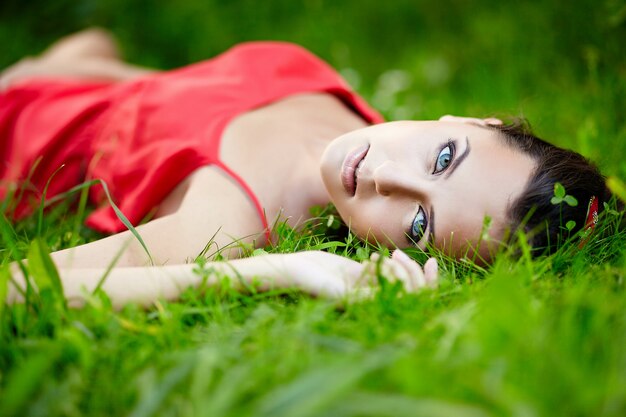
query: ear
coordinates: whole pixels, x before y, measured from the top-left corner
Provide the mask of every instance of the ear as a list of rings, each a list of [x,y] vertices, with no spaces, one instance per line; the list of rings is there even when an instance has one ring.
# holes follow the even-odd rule
[[[448,122],[467,123],[475,124],[477,125],[486,127],[491,126],[498,126],[503,124],[502,120],[495,118],[485,118],[485,119],[469,117],[462,117],[449,115],[445,115],[439,118],[440,121]]]

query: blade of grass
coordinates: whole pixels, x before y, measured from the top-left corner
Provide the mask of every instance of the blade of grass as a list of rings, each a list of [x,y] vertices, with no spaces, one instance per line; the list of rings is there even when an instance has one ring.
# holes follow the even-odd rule
[[[2,242],[4,247],[9,250],[9,254],[8,258],[19,259],[23,257],[23,254],[17,245],[17,241],[15,237],[15,232],[13,228],[10,223],[4,215],[5,214],[0,213],[0,235],[2,238]]]
[[[48,349],[44,352],[38,353],[14,368],[11,373],[6,376],[6,380],[12,382],[6,386],[0,398],[0,415],[7,416],[11,416],[26,415],[24,408],[28,407],[29,402],[35,395],[38,389],[45,380],[42,376],[47,375],[57,359],[58,353],[57,349]]]
[[[91,187],[92,185],[99,184],[102,186],[108,201],[117,217],[139,242],[149,258],[151,265],[154,265],[154,260],[144,241],[133,225],[114,202],[106,182],[100,179],[96,179],[78,185],[61,194],[57,195],[46,202],[44,206],[45,207],[55,203],[80,190]]]
[[[111,261],[107,266],[107,267],[94,290],[92,291],[92,295],[95,295],[99,291],[109,275],[117,263],[123,253],[130,242],[128,240],[117,252],[114,257]]]
[[[46,288],[51,288],[57,298],[61,303],[64,310],[67,310],[67,305],[64,294],[63,287],[61,280],[55,265],[52,260],[49,254],[49,250],[45,244],[41,239],[37,238],[31,242],[28,255],[28,264],[31,275],[35,281],[40,292]]]
[[[402,395],[368,392],[358,392],[350,394],[340,402],[337,408],[331,414],[335,416],[354,416],[399,417],[447,417],[451,416],[460,417],[487,417],[491,414],[475,406],[427,398],[413,398]]]
[[[84,215],[87,205],[89,193],[89,187],[84,187],[80,192],[79,202],[77,207],[73,231],[73,236],[79,237],[80,233],[79,232],[82,224],[82,220],[84,217]],[[75,239],[73,246],[78,243]]]
[[[5,214],[0,213],[0,234],[3,240],[4,246],[9,249],[9,255],[4,259],[15,259],[25,279],[28,288],[24,289],[18,285],[9,277],[16,288],[28,303],[28,295],[30,292],[31,287],[30,280],[28,277],[28,272],[24,264],[21,260],[23,258],[23,254],[17,244],[15,237],[15,231],[4,215]]]
[[[159,410],[162,405],[168,398],[168,394],[180,384],[187,379],[189,375],[194,368],[194,363],[189,360],[185,360],[177,366],[169,370],[160,381],[156,382],[151,381],[152,383],[151,389],[144,391],[130,414],[130,417],[147,417],[159,414]]]
[[[48,189],[52,180],[60,170],[61,170],[66,166],[63,164],[53,172],[48,179],[44,188],[41,198],[38,211],[37,226],[36,236],[40,237],[43,225],[43,213]]]
[[[100,183],[101,180],[90,180],[75,186],[64,192],[56,195],[45,201],[44,206],[46,208],[56,203],[65,199],[74,193],[78,191],[82,191],[89,188],[93,185]]]
[[[309,250],[322,250],[331,249],[329,248],[335,249],[340,247],[344,247],[347,245],[346,244],[342,242],[332,241],[333,242],[328,242],[322,243],[315,245],[308,249]]]
[[[18,203],[21,202],[27,187],[34,173],[41,161],[43,157],[39,156],[32,165],[26,177],[23,181],[20,181],[19,194],[18,192],[17,197],[14,201]],[[19,204],[14,204],[11,208],[9,217],[13,217],[15,211]]]
[[[0,204],[0,213],[6,213],[9,211],[9,207],[12,202],[15,201],[15,197],[14,199],[16,189],[12,186],[8,186],[10,187],[7,187],[5,192],[6,192],[2,201]]]
[[[2,318],[3,313],[6,302],[6,300],[8,293],[8,283],[10,278],[10,274],[9,270],[8,265],[4,264],[4,265],[0,266],[0,318]],[[0,333],[4,327],[0,325]]]
[[[609,177],[607,180],[607,187],[618,197],[623,201],[626,202],[626,185],[621,180],[616,177]]]
[[[102,180],[98,180],[102,186],[104,191],[111,206],[119,220],[120,220],[135,237],[139,242],[148,256],[151,265],[154,266],[154,261],[145,243],[137,231],[128,219],[117,206],[113,201],[108,188],[107,184]]]
[[[360,358],[340,364],[336,364],[314,369],[304,374],[290,383],[279,386],[260,399],[258,406],[254,414],[261,417],[265,416],[280,417],[303,417],[315,415],[324,415],[327,408],[336,401],[341,398],[368,373],[394,362],[403,350],[384,345],[379,348],[366,354]]]

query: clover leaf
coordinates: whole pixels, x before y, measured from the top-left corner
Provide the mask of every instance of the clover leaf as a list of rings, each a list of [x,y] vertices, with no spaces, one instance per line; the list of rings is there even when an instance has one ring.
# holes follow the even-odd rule
[[[554,205],[562,204],[564,202],[572,207],[577,207],[578,203],[577,199],[571,195],[567,194],[565,189],[561,183],[557,182],[554,185],[554,195],[551,199],[551,203]]]

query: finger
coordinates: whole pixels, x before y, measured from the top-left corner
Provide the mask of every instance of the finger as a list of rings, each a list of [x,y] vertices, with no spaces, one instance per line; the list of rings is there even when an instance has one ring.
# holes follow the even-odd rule
[[[431,258],[424,264],[424,274],[426,282],[429,286],[436,286],[438,283],[438,264],[436,258]]]
[[[390,282],[401,281],[404,288],[411,290],[416,285],[411,280],[411,275],[404,265],[392,258],[381,257],[381,254],[376,253],[371,256],[371,274],[372,281],[379,275],[385,278]]]
[[[503,125],[503,121],[497,118],[486,118],[484,120],[487,125],[499,126]]]
[[[360,263],[354,262],[354,264],[350,264],[345,267],[341,275],[343,279],[343,283],[346,289],[353,288],[361,284],[363,280],[364,272],[364,265]]]
[[[498,126],[503,124],[502,120],[495,118],[487,118],[483,119],[474,117],[466,117],[458,116],[446,115],[439,118],[439,120],[445,122],[468,123],[475,124],[486,127],[491,125],[492,126]]]
[[[396,259],[387,259],[383,265],[382,275],[387,278],[391,282],[400,281],[406,291],[411,292],[415,291],[417,287],[417,283],[403,263],[402,263]]]
[[[400,250],[396,250],[391,257],[400,262],[410,275],[413,286],[412,290],[416,290],[426,285],[426,281],[421,267],[414,260],[410,258],[407,254]]]
[[[464,123],[472,123],[481,125],[485,125],[485,121],[482,119],[477,118],[473,117],[469,117],[449,115],[445,115],[441,117],[440,116],[439,121],[445,122]]]
[[[408,291],[414,291],[419,287],[418,276],[410,267],[413,261],[404,254],[409,262],[401,262],[396,259],[382,258],[379,253],[375,253],[370,256],[370,260],[363,262],[363,271],[359,283],[359,287],[377,285],[377,278],[379,275],[385,278],[390,282],[401,281],[404,288]],[[418,266],[417,274],[422,274]]]
[[[362,268],[360,273],[356,282],[355,281],[356,286],[370,286],[375,284],[376,280],[378,265],[379,260],[380,256],[378,253],[371,253],[370,259],[362,262]]]

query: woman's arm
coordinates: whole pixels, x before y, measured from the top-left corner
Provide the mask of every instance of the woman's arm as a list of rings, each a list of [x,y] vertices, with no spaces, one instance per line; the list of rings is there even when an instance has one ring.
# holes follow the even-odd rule
[[[401,280],[408,291],[415,291],[425,286],[435,285],[437,277],[437,265],[433,258],[426,265],[426,272],[401,251],[395,251],[391,258],[381,259],[374,256],[372,260],[362,263],[336,255],[317,251],[309,251],[289,254],[274,254],[223,262],[210,262],[205,265],[202,273],[196,264],[149,267],[133,267],[113,268],[101,286],[117,309],[130,302],[148,306],[160,299],[175,300],[189,287],[212,286],[219,285],[221,277],[229,277],[234,289],[243,289],[250,286],[262,291],[271,289],[292,288],[317,296],[336,298],[367,294],[377,282],[376,275],[379,270],[387,278]],[[101,268],[59,269],[65,295],[71,307],[78,307],[84,304],[86,294],[93,293],[107,270]],[[8,295],[8,302],[22,302],[20,292],[11,284]],[[13,281],[24,289],[25,280],[18,268],[13,268]]]
[[[102,269],[113,265],[117,267],[150,266],[150,260],[147,253],[135,236],[129,230],[85,244],[55,252],[50,255],[58,269]],[[185,220],[180,215],[174,214],[162,218],[156,219],[135,228],[147,247],[155,265],[172,264],[182,264],[198,255],[203,248],[199,243],[192,247],[190,243],[191,239],[184,230]]]
[[[150,221],[135,228],[148,248],[155,265],[164,265],[182,264],[193,259],[201,253],[206,246],[210,245],[209,255],[220,249],[223,257],[232,258],[240,257],[240,243],[249,247],[264,245],[263,229],[262,224],[254,208],[250,203],[246,194],[220,170],[213,166],[206,166],[197,170],[186,180],[180,196],[180,206],[171,214]],[[144,266],[150,265],[150,261],[144,249],[137,240],[128,230],[93,242],[50,254],[58,268],[107,268],[115,261],[115,267]]]

